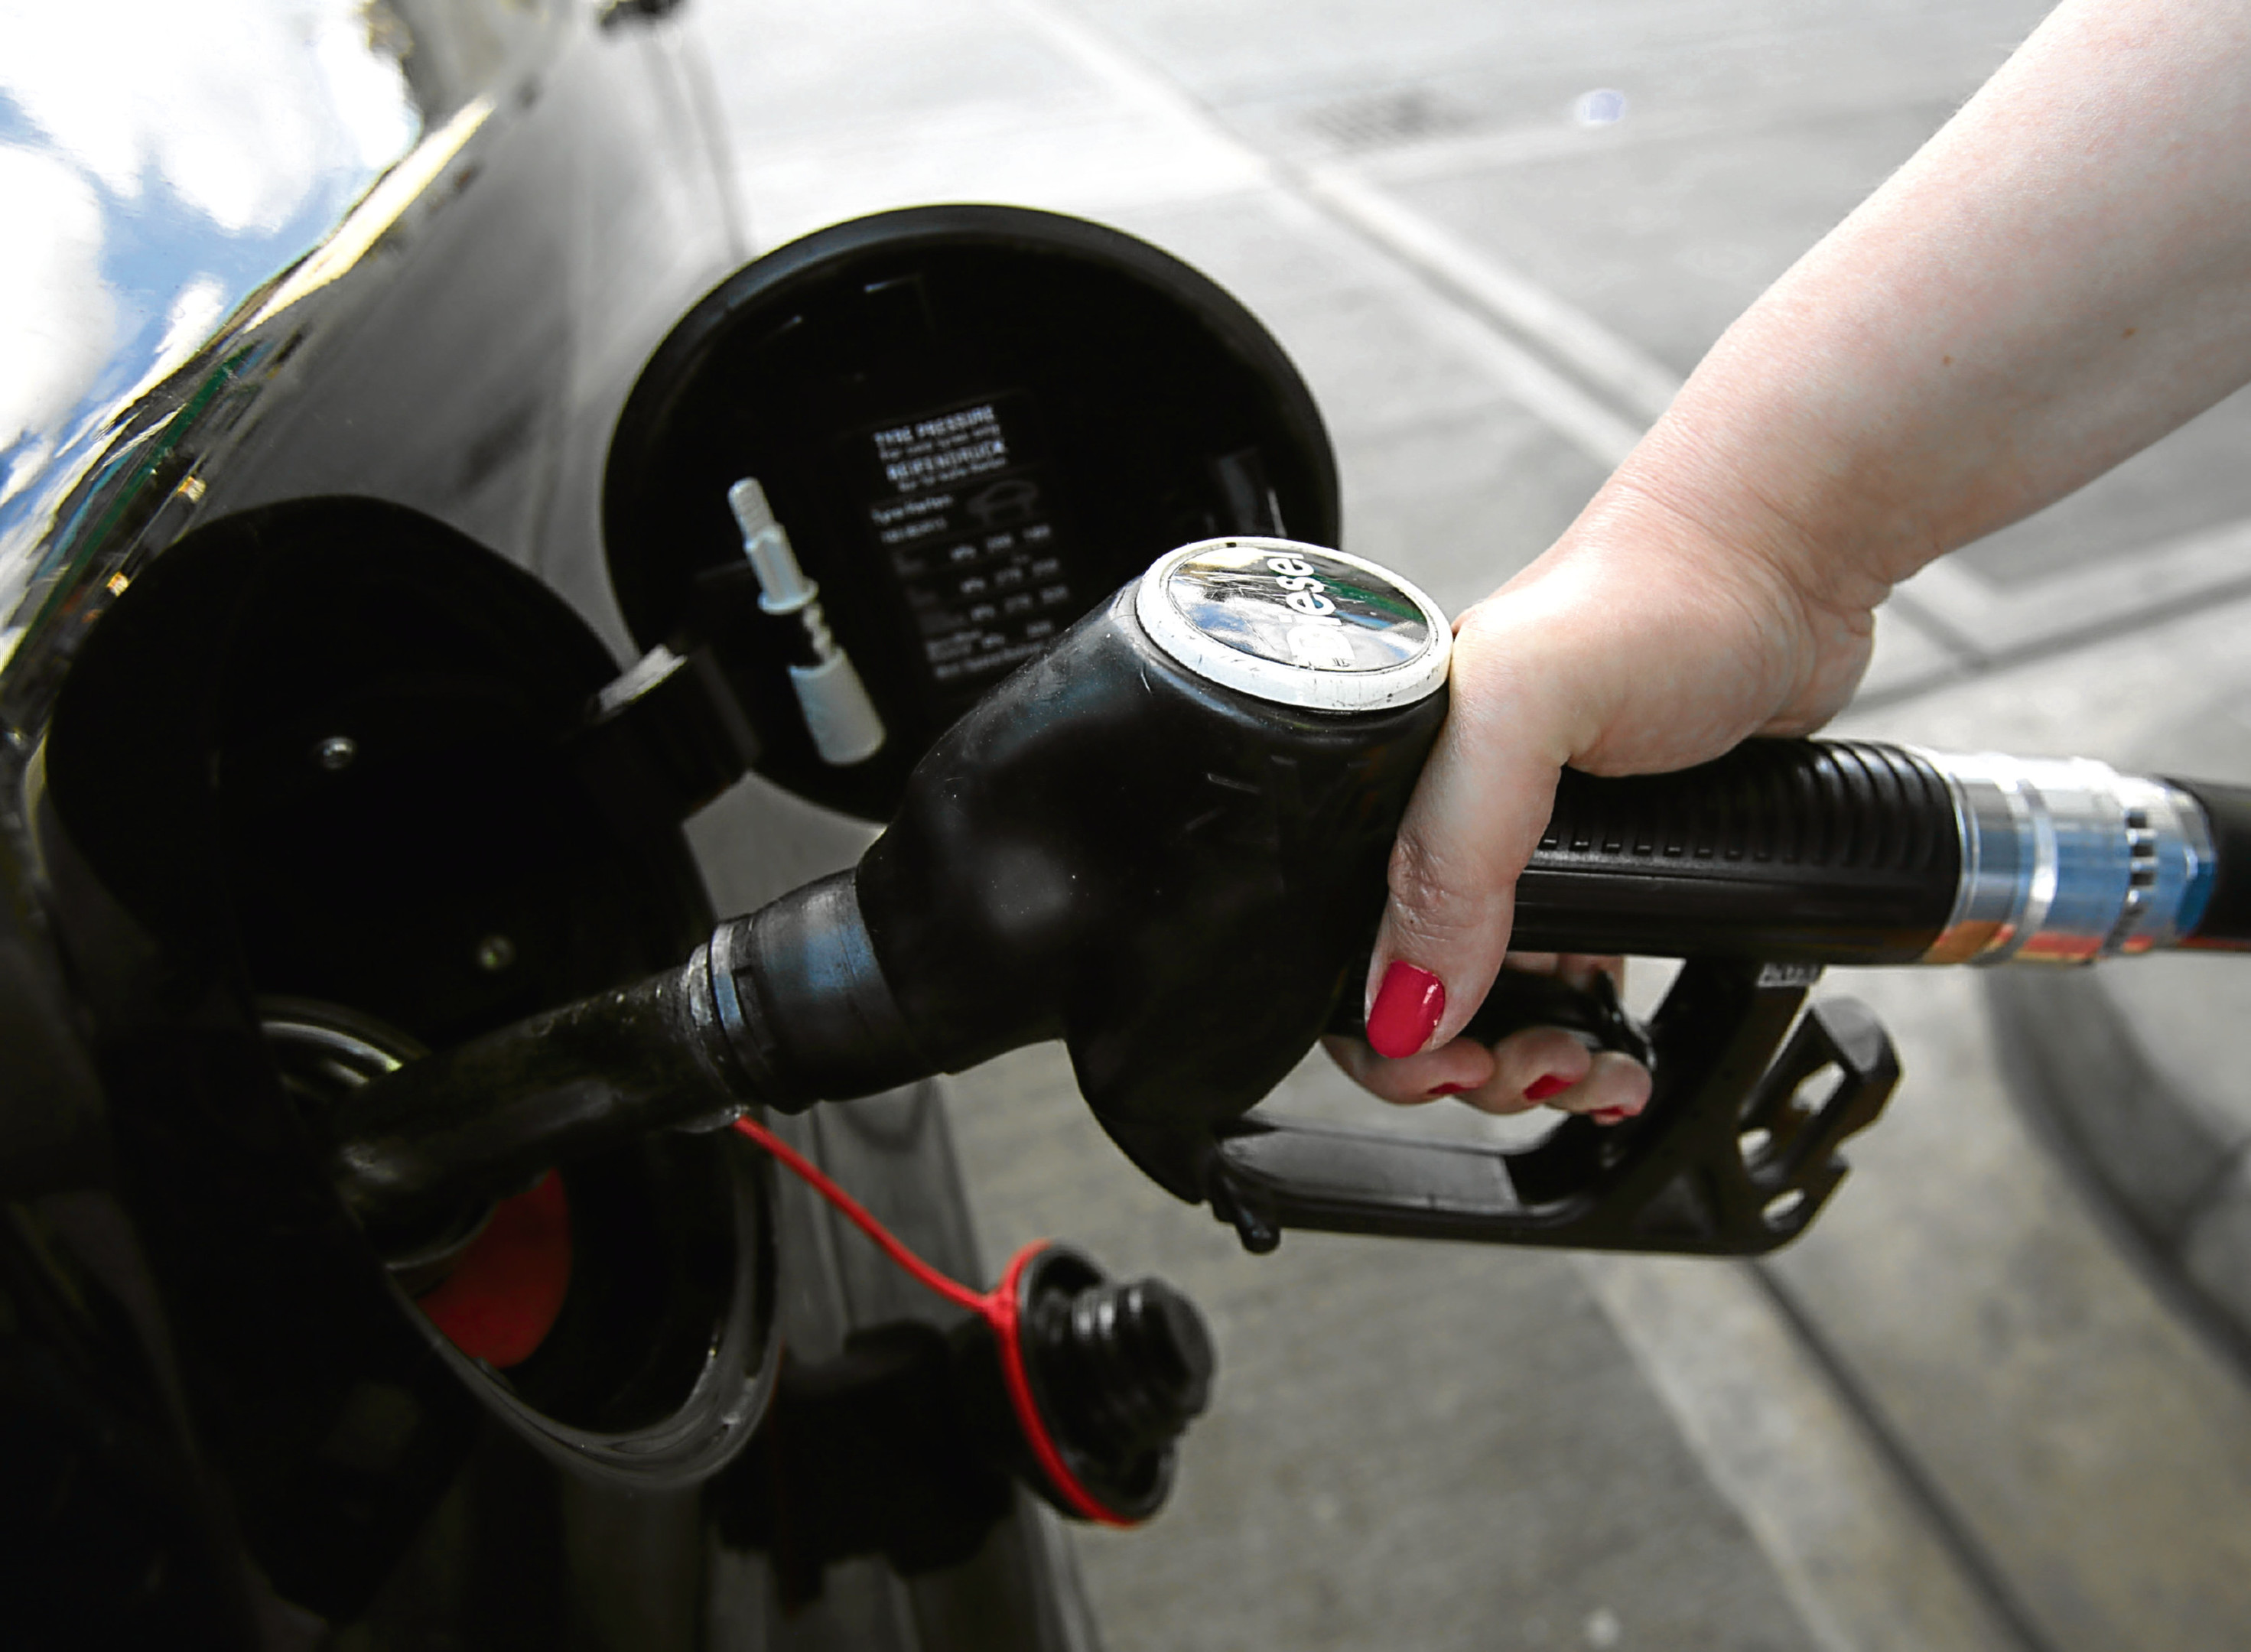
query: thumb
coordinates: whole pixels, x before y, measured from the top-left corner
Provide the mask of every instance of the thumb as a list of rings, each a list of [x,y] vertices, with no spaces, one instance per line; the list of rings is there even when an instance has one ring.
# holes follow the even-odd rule
[[[1467,626],[1456,648],[1456,692],[1444,724],[1403,820],[1389,867],[1389,900],[1380,927],[1366,987],[1368,1042],[1382,1056],[1397,1060],[1445,1043],[1460,1031],[1482,1001],[1506,954],[1516,881],[1535,848],[1550,814],[1568,743],[1560,728],[1544,740],[1536,698],[1507,692],[1505,685],[1478,683],[1475,639]]]

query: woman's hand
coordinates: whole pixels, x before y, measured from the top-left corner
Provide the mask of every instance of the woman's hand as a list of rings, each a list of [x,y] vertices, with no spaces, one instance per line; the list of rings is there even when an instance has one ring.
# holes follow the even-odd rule
[[[1406,1104],[1453,1094],[1487,1111],[1509,1114],[1541,1102],[1608,1122],[1638,1112],[1648,1096],[1648,1074],[1624,1055],[1590,1053],[1575,1035],[1556,1028],[1526,1029],[1491,1048],[1456,1036],[1484,999],[1506,954],[1514,884],[1546,826],[1562,767],[1616,775],[1679,769],[1719,756],[1753,733],[1805,733],[1842,706],[1866,665],[1873,630],[1869,602],[1831,609],[1795,573],[1795,547],[1786,523],[1739,513],[1732,522],[1659,501],[1634,485],[1631,462],[1555,549],[1458,622],[1450,715],[1404,819],[1390,866],[1390,895],[1367,985],[1369,1043],[1333,1040],[1331,1051],[1354,1078],[1384,1099]],[[1619,960],[1519,954],[1508,964],[1585,980]]]

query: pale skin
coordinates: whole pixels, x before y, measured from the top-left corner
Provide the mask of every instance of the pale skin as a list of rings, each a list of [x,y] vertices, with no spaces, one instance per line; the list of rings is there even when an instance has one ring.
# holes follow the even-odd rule
[[[1669,771],[1712,758],[1753,734],[1804,734],[1841,709],[1868,663],[1874,606],[1916,569],[2069,493],[2251,381],[2251,0],[2067,0],[1938,135],[1757,301],[1713,348],[1666,412],[1553,548],[1458,620],[1450,715],[1401,829],[1368,992],[1371,1004],[1395,960],[1430,973],[1444,985],[1444,1009],[1418,1052],[1396,1061],[1339,1040],[1331,1052],[1367,1088],[1397,1103],[1449,1092],[1496,1114],[1547,1104],[1610,1120],[1640,1109],[1650,1081],[1639,1066],[1548,1028],[1520,1033],[1492,1049],[1457,1035],[1483,999],[1506,955],[1514,883],[1535,846],[1564,765],[1604,775]],[[1509,965],[1581,973],[1617,961],[1517,955]]]

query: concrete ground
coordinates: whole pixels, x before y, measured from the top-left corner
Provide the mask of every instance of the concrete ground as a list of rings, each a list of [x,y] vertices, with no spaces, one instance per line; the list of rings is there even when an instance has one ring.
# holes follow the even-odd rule
[[[1077,1551],[1112,1648],[1471,1648],[2221,1649],[2251,1643],[2251,1396],[2241,1373],[2012,1104],[1977,979],[1901,972],[1831,979],[1884,1013],[1908,1074],[1883,1123],[1854,1144],[1855,1174],[1809,1238],[1766,1266],[1573,1256],[1297,1235],[1264,1260],[1139,1179],[1085,1116],[1058,1052],[1022,1052],[955,1084],[952,1115],[988,1257],[1044,1233],[1185,1285],[1209,1310],[1223,1358],[1217,1409],[1191,1436],[1174,1505],[1146,1532],[1081,1534]],[[685,15],[709,50],[751,238],[761,248],[874,208],[952,198],[1015,201],[1104,218],[1188,259],[1243,298],[1301,365],[1329,418],[1345,478],[1347,547],[1399,566],[1452,608],[1478,598],[1553,538],[1735,312],[1943,121],[2039,17],[2039,0],[1583,0],[1569,7],[1497,0],[701,0]],[[1917,577],[1890,604],[1851,731],[1950,746],[2126,757],[2185,681],[2228,682],[2251,613],[2251,400],[2238,397],[2080,496]],[[1285,1105],[1361,1116],[1372,1106],[1315,1063],[1290,1082]]]

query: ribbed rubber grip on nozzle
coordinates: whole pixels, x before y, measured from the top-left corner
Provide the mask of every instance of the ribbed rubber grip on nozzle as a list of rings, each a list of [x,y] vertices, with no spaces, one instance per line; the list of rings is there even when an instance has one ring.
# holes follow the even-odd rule
[[[1885,964],[1916,961],[1946,926],[1957,892],[1962,856],[1955,804],[1944,778],[1920,755],[1874,743],[1752,740],[1711,764],[1666,775],[1608,779],[1566,771],[1548,829],[1519,887],[1512,945],[1520,950],[1754,958],[1776,963]]]

